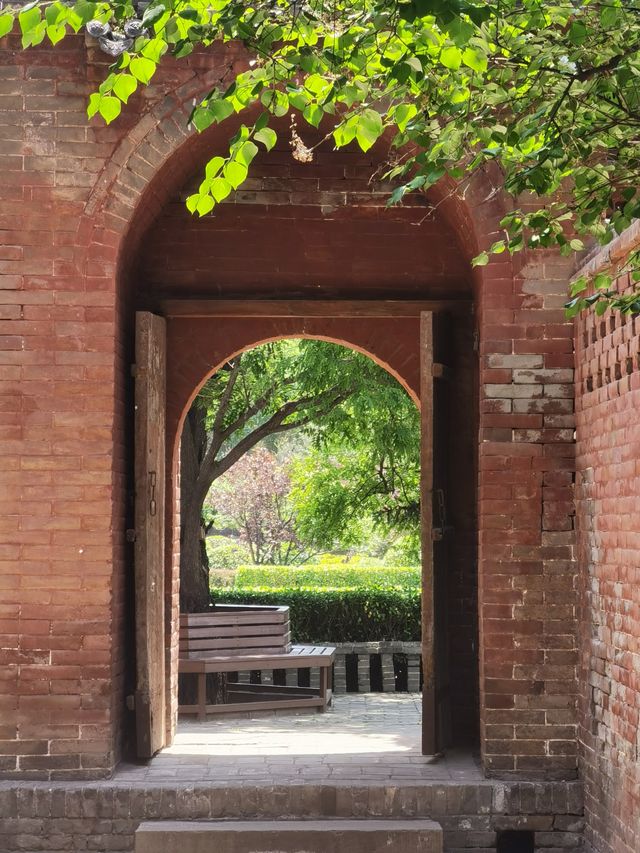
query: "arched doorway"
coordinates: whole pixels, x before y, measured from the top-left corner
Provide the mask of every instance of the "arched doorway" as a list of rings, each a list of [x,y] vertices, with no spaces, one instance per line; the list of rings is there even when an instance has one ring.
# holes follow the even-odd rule
[[[414,399],[420,400],[423,417],[423,487],[424,581],[423,624],[430,626],[423,636],[423,665],[425,670],[423,752],[433,754],[447,742],[451,697],[447,630],[451,612],[460,627],[461,597],[468,594],[456,580],[457,570],[447,572],[445,565],[460,567],[468,559],[473,526],[461,510],[463,503],[472,514],[473,491],[453,489],[450,502],[447,481],[456,480],[456,471],[472,442],[461,441],[453,454],[443,448],[452,419],[466,412],[467,424],[457,430],[471,439],[473,419],[469,417],[469,393],[473,385],[469,362],[470,314],[467,302],[429,303],[404,302],[310,303],[248,302],[204,304],[200,301],[173,301],[163,306],[166,312],[168,361],[167,390],[167,460],[170,472],[167,495],[167,574],[169,639],[166,686],[168,731],[171,738],[175,716],[177,593],[176,582],[179,560],[179,527],[177,523],[178,441],[181,423],[188,406],[207,376],[236,352],[262,341],[283,337],[316,337],[337,342],[367,353],[399,379]],[[456,514],[461,520],[459,542],[451,547],[444,535],[450,525],[445,513]],[[473,667],[474,647],[454,651],[454,657],[466,658],[465,666]],[[451,317],[451,325],[445,330],[444,317]],[[450,597],[458,598],[458,605],[451,607]],[[456,382],[456,364],[463,369]],[[160,747],[165,735],[156,735]],[[443,449],[435,454],[432,450],[439,444]],[[148,506],[148,493],[140,503]]]

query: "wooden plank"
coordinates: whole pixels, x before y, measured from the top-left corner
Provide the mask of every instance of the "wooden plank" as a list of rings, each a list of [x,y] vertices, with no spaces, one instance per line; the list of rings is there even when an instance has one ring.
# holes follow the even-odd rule
[[[254,648],[258,649],[267,648],[272,648],[277,645],[276,641],[281,642],[284,646],[290,642],[291,637],[289,633],[276,636],[262,636],[219,638],[212,637],[195,639],[180,640],[180,650],[193,651],[209,650],[213,652],[220,650],[235,649],[243,653],[245,648]]]
[[[183,629],[180,633],[180,639],[191,642],[191,640],[204,639],[208,637],[234,637],[257,636],[263,637],[276,636],[283,636],[289,631],[284,629],[284,624],[281,625],[257,626],[256,632],[252,634],[253,626],[230,626],[218,627],[200,626],[196,628]]]
[[[136,316],[135,367],[135,526],[136,535],[134,550],[135,580],[136,687],[135,696],[137,751],[139,758],[149,758],[165,745],[165,612],[164,607],[165,517],[166,324],[164,319],[147,312],[138,312]]]
[[[181,673],[212,672],[225,672],[244,671],[254,669],[282,669],[329,666],[333,663],[336,649],[332,649],[321,656],[311,655],[301,655],[292,653],[267,655],[263,654],[249,655],[217,655],[213,658],[207,654],[201,658],[195,656],[187,658],[181,657],[179,661],[179,669]]]
[[[308,697],[316,697],[320,695],[317,689],[309,687],[304,687],[281,685],[269,685],[233,682],[227,684],[228,693],[236,692],[245,693],[250,693],[264,695],[281,695],[290,694],[291,698]]]
[[[433,549],[433,468],[434,414],[434,400],[433,313],[424,311],[420,316],[421,446],[420,508],[421,516],[422,570],[421,632],[421,648],[423,672],[422,715],[422,753],[429,756],[436,753],[436,735],[434,627],[434,572]]]
[[[307,698],[285,699],[265,699],[253,702],[228,703],[216,705],[206,705],[206,714],[214,714],[234,712],[243,712],[257,710],[275,710],[282,709],[323,707],[323,700],[319,697],[311,697]]]
[[[288,611],[276,611],[272,613],[239,613],[205,614],[180,614],[180,627],[187,628],[214,625],[227,626],[252,624],[262,624],[266,625],[281,624],[289,621]]]
[[[437,300],[253,300],[221,300],[209,299],[187,300],[161,300],[160,305],[163,314],[168,317],[252,317],[275,318],[305,317],[312,318],[323,317],[337,318],[413,318],[418,319],[423,312],[470,306],[470,300],[465,297],[459,299]]]

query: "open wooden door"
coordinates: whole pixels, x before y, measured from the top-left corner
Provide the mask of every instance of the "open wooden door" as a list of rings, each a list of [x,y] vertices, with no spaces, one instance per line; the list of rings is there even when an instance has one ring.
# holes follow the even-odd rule
[[[135,599],[136,649],[136,683],[135,700],[137,751],[139,758],[149,758],[165,745],[165,611],[164,607],[165,513],[165,423],[166,391],[166,324],[163,318],[147,312],[137,312],[136,317],[135,366]]]
[[[421,520],[422,542],[422,650],[423,684],[422,749],[424,755],[433,755],[443,750],[447,745],[449,732],[448,691],[447,615],[446,588],[448,545],[447,537],[451,529],[447,524],[446,505],[447,440],[449,428],[447,421],[447,386],[451,379],[450,360],[448,356],[450,333],[447,327],[447,316],[422,311],[420,339],[421,373]]]

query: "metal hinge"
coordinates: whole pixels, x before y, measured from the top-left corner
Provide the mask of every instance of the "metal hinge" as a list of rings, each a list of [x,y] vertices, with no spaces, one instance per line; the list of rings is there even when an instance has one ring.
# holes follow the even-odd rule
[[[128,694],[125,699],[125,703],[127,710],[131,711],[135,711],[135,696],[132,694]]]
[[[126,541],[129,543],[134,543],[136,540],[136,533],[135,529],[129,528],[130,529],[126,529],[125,534]]]

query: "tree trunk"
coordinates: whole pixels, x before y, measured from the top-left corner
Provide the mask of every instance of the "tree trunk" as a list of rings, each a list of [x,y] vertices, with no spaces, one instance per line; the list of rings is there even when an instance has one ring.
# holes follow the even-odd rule
[[[181,443],[180,489],[181,495],[180,595],[180,608],[182,612],[201,612],[207,609],[210,603],[209,586],[209,569],[201,519],[202,505],[197,493],[196,484],[206,445],[205,414],[198,406],[193,406],[185,419]]]

